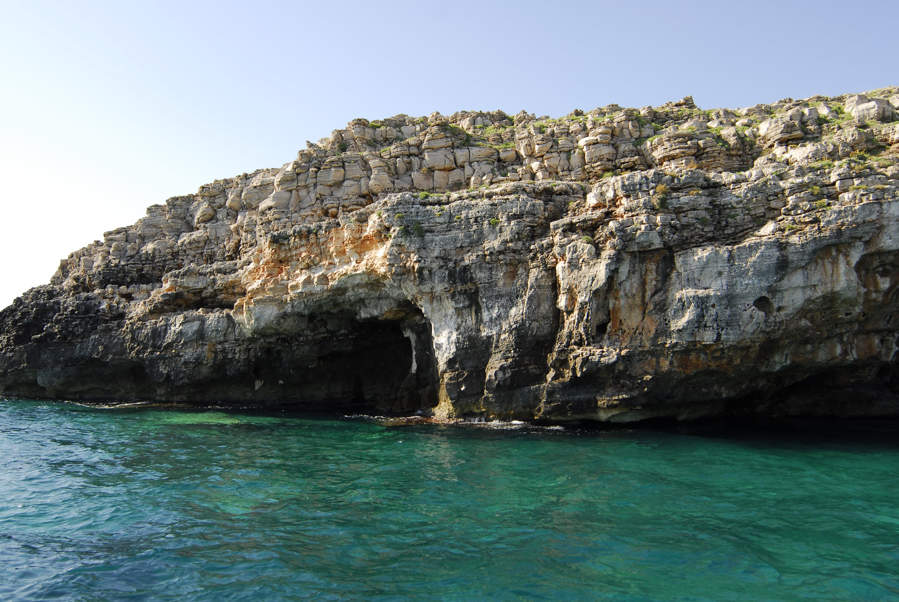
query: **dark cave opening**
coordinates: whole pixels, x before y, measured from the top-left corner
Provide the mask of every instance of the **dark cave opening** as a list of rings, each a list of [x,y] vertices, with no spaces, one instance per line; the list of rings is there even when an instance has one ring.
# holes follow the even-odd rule
[[[429,410],[437,404],[437,372],[430,325],[416,306],[406,304],[383,317],[375,319],[359,319],[351,313],[322,313],[303,318],[303,327],[294,332],[256,338],[250,343],[248,361],[242,365],[233,366],[226,377],[191,388],[211,401],[272,406],[299,412],[408,415]]]

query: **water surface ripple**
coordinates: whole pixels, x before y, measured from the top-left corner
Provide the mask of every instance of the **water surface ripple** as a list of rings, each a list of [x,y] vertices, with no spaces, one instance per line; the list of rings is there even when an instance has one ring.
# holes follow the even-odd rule
[[[194,600],[472,598],[525,599],[844,600],[899,598],[899,509],[897,485],[899,427],[889,424],[803,437],[792,431],[766,435],[691,433],[639,429],[608,431],[470,428],[427,426],[390,427],[362,420],[331,420],[202,411],[100,409],[53,403],[0,400],[0,599],[190,599]]]

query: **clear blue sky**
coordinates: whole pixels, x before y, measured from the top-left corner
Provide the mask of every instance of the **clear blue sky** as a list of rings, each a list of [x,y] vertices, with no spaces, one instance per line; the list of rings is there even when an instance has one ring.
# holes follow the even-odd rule
[[[691,93],[700,107],[743,106],[784,98],[858,91],[897,84],[899,2],[671,2],[316,2],[22,1],[0,0],[0,168],[3,217],[0,221],[0,307],[28,287],[47,281],[62,257],[114,227],[134,222],[148,206],[173,195],[193,192],[204,182],[290,161],[307,140],[317,140],[354,118],[478,109],[557,115],[612,103],[628,106],[656,105]]]

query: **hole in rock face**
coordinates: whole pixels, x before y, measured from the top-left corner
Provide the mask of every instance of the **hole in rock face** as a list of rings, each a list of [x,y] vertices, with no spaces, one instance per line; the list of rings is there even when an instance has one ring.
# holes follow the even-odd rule
[[[406,415],[434,407],[437,402],[437,374],[430,324],[416,306],[406,304],[380,318],[359,320],[353,313],[321,313],[303,318],[296,330],[253,339],[245,363],[226,367],[228,374],[193,388],[198,394],[212,401],[219,401],[281,406],[291,410],[330,413],[369,413]]]
[[[767,315],[774,313],[775,309],[773,304],[771,300],[766,296],[761,296],[756,299],[753,303],[754,307],[761,311]]]

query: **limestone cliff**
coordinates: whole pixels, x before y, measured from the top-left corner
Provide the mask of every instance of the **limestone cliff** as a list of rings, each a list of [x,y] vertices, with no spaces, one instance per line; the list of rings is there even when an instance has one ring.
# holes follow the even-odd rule
[[[699,110],[691,99],[638,110],[609,106],[554,119],[480,112],[353,121],[279,168],[260,170],[202,186],[198,192],[154,206],[133,226],[117,229],[64,260],[49,285],[30,290],[0,313],[0,392],[7,395],[104,401],[158,400],[241,405],[278,404],[314,410],[561,420],[580,418],[618,421],[725,414],[899,414],[896,353],[899,342],[899,164],[898,88],[857,95],[789,100],[737,110]]]

